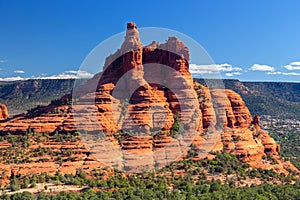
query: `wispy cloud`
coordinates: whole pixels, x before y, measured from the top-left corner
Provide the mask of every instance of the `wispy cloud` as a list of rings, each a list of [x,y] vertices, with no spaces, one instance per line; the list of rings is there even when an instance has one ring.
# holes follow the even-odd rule
[[[233,67],[232,65],[226,63],[222,64],[212,64],[206,65],[190,64],[189,66],[191,74],[212,74],[222,72],[243,71],[242,70],[242,68],[238,67]]]
[[[43,79],[77,79],[86,78],[90,78],[94,75],[88,72],[79,70],[80,71],[69,70],[71,71],[66,71],[56,75],[40,77],[38,78]]]
[[[20,80],[37,79],[87,79],[92,77],[94,75],[88,72],[79,70],[80,71],[69,70],[71,71],[66,71],[59,74],[53,75],[48,76],[46,75],[35,77],[19,77],[21,76],[10,77],[0,78],[0,81],[16,81]]]
[[[300,76],[300,73],[292,72],[283,72],[275,71],[277,72],[273,71],[275,72],[268,72],[265,74],[272,75],[279,75],[294,76]]]
[[[274,67],[267,65],[256,64],[252,65],[249,69],[249,70],[254,71],[275,71],[275,68]]]
[[[22,70],[15,70],[14,73],[23,74],[26,72]]]
[[[8,60],[2,59],[0,59],[0,63],[4,63],[8,62]]]
[[[289,70],[300,70],[300,62],[293,62],[289,64],[283,67]]]
[[[27,79],[19,76],[15,76],[17,77],[12,77],[0,78],[0,81],[16,81],[21,80],[25,80]]]
[[[239,72],[233,72],[231,73],[226,73],[225,76],[230,77],[234,76],[235,75],[241,75],[241,73]]]

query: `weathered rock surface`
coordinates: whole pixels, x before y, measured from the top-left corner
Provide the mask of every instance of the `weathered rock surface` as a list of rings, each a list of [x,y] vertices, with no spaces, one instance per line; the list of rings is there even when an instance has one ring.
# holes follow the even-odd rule
[[[8,118],[9,117],[8,110],[6,106],[6,105],[0,103],[0,120],[4,120]]]
[[[259,117],[252,118],[250,113],[244,102],[238,94],[231,90],[211,89],[194,82],[189,70],[189,50],[180,40],[174,37],[169,37],[166,43],[160,44],[154,42],[146,47],[141,44],[137,27],[134,23],[128,23],[125,39],[120,49],[115,53],[107,57],[103,71],[95,76],[85,84],[75,89],[72,95],[66,95],[54,104],[43,107],[39,107],[29,113],[13,117],[14,118],[0,122],[0,132],[20,134],[30,131],[41,133],[45,132],[52,133],[57,132],[61,134],[79,131],[83,133],[88,132],[87,136],[82,138],[86,148],[94,154],[97,160],[115,167],[130,171],[147,169],[151,169],[155,166],[161,166],[183,157],[192,145],[204,152],[199,158],[207,155],[211,151],[224,151],[235,154],[244,162],[248,163],[253,167],[269,167],[263,157],[271,156],[278,161],[279,171],[287,172],[285,166],[291,166],[279,160],[280,147],[271,137],[260,129]],[[83,165],[83,161],[65,163],[59,168],[63,172],[74,172],[75,167]],[[54,171],[58,168],[49,162],[46,171]],[[32,164],[33,169],[25,166],[21,169],[30,172],[35,168],[41,168]],[[3,120],[8,117],[7,112],[0,106]],[[89,139],[95,133],[99,134],[97,140]],[[175,129],[176,135],[172,135]]]

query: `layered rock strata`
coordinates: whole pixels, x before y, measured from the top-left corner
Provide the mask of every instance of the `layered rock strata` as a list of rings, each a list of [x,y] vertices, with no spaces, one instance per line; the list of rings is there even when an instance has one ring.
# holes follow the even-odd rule
[[[121,48],[107,58],[102,72],[97,74],[83,85],[74,89],[73,94],[67,95],[47,106],[34,109],[28,113],[16,116],[10,119],[1,121],[0,130],[2,134],[10,133],[21,134],[26,132],[49,133],[57,133],[61,134],[78,131],[82,133],[82,141],[84,145],[98,160],[108,165],[129,171],[139,171],[147,169],[152,169],[156,166],[162,166],[174,160],[182,159],[193,146],[203,153],[198,155],[199,159],[206,156],[210,151],[224,151],[236,154],[241,161],[249,163],[253,167],[269,167],[269,163],[262,158],[271,157],[278,161],[279,170],[285,171],[285,166],[279,157],[280,147],[270,136],[260,129],[258,116],[253,120],[247,107],[239,95],[233,91],[208,88],[194,82],[189,70],[189,51],[185,44],[175,37],[169,37],[166,43],[160,44],[154,42],[147,46],[142,45],[137,27],[134,23],[128,23],[125,38]],[[5,120],[9,115],[2,115]]]

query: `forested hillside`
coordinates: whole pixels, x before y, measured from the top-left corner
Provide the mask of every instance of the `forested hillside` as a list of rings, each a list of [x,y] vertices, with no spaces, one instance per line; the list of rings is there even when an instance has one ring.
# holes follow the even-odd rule
[[[238,80],[228,79],[224,79],[224,84],[225,88],[233,90],[240,94],[245,102],[250,111],[252,115],[256,114],[261,116],[266,115],[277,116],[285,118],[300,118],[300,83],[269,82],[242,82]],[[199,83],[205,84],[205,81],[202,79],[196,79]]]
[[[62,80],[59,79],[55,80],[40,80],[35,79],[35,80],[18,81],[6,82],[0,82],[0,102],[6,104],[8,108],[10,115],[12,115],[24,112],[39,105],[45,105],[50,104],[51,100],[59,98],[65,94],[70,93],[74,83],[74,79],[70,79]]]

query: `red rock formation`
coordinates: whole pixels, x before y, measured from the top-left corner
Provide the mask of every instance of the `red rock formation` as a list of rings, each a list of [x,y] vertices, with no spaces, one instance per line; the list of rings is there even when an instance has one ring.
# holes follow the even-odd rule
[[[9,117],[8,110],[6,106],[6,105],[0,103],[0,120],[3,120],[8,118]]]
[[[236,121],[234,125],[240,127],[249,127],[252,121],[251,115],[249,111],[241,97],[236,93],[235,92],[230,90],[226,90],[226,95],[230,102],[233,113],[235,116]]]
[[[29,113],[15,117],[0,123],[0,132],[21,133],[26,131],[60,133],[80,131],[81,132],[98,133],[105,138],[98,143],[83,137],[86,148],[92,152],[96,152],[95,157],[102,162],[131,171],[147,169],[166,164],[171,161],[182,158],[188,150],[191,144],[204,151],[205,155],[210,151],[220,151],[225,150],[238,156],[240,160],[250,163],[253,167],[264,166],[263,156],[272,156],[284,167],[279,158],[279,145],[267,134],[259,128],[259,117],[254,117],[253,122],[250,113],[244,102],[238,94],[230,90],[210,89],[194,82],[189,71],[189,50],[180,40],[174,37],[169,37],[166,43],[160,44],[154,42],[147,46],[141,44],[137,27],[134,23],[128,23],[125,39],[120,49],[106,59],[103,72],[97,74],[83,85],[75,89],[72,95],[65,95],[57,104],[38,108]],[[74,168],[78,163],[65,163],[60,170],[74,172]],[[171,135],[175,125],[179,131],[179,135]]]
[[[253,118],[252,124],[256,126],[260,127],[260,117],[257,115],[256,114]]]

